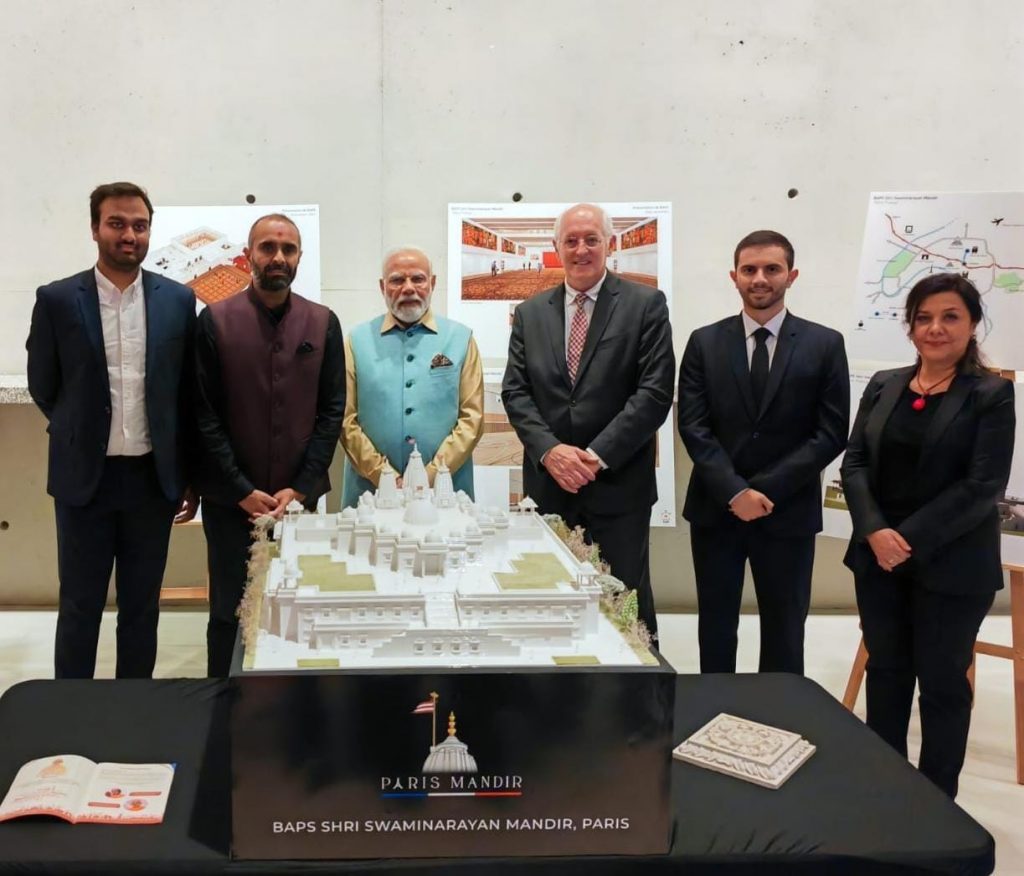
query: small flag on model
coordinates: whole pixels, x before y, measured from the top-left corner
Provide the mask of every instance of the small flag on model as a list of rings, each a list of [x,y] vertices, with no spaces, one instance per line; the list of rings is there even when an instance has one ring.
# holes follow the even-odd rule
[[[416,715],[430,715],[432,719],[431,723],[432,731],[432,747],[436,745],[436,717],[437,703],[439,699],[439,693],[431,691],[429,695],[430,699],[422,701],[412,710],[411,714]]]

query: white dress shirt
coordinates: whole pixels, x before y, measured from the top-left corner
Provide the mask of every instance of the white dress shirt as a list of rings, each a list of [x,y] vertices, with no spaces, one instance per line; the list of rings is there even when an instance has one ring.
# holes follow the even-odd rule
[[[141,269],[132,284],[121,291],[96,267],[95,272],[103,337],[110,389],[111,422],[107,451],[107,456],[141,456],[152,451],[147,419],[145,393],[145,366],[147,333],[144,290]]]
[[[777,337],[787,313],[786,307],[764,324],[764,327],[771,333],[765,341],[768,353],[769,369],[771,366],[777,344]],[[748,366],[750,366],[756,342],[753,336],[754,332],[762,326],[749,316],[745,311],[741,311],[745,331]]]
[[[566,291],[564,303],[565,313],[564,348],[567,358],[572,320],[576,311],[575,300],[579,293],[566,282],[565,287]],[[588,297],[583,305],[589,324],[592,319],[599,291],[607,276],[606,270],[596,284],[582,293]]]

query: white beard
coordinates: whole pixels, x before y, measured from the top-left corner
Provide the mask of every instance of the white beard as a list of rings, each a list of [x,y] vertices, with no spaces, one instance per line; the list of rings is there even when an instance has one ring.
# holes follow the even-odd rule
[[[389,309],[393,316],[405,324],[410,325],[419,322],[429,307],[430,303],[430,295],[426,299],[422,300],[400,302],[396,301],[389,302]]]

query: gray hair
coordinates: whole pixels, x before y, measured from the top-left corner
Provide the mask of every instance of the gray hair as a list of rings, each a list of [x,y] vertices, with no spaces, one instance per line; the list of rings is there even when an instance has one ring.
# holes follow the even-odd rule
[[[613,224],[611,218],[603,208],[598,205],[589,203],[581,203],[571,206],[565,210],[556,218],[553,229],[553,237],[556,242],[558,241],[561,227],[564,217],[573,212],[582,209],[591,210],[600,216],[603,233],[608,240],[613,236]]]
[[[434,274],[430,257],[421,249],[414,246],[404,245],[389,249],[384,255],[381,264],[381,274],[382,278],[386,277],[387,264],[391,259],[400,254],[407,253],[415,254],[423,257],[426,261],[428,265],[428,273],[432,276]]]

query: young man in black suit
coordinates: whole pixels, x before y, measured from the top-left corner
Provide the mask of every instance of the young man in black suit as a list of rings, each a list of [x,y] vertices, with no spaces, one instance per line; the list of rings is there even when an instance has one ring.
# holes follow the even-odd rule
[[[55,677],[93,677],[99,628],[112,569],[115,565],[118,609],[116,677],[151,677],[155,661],[160,593],[172,521],[184,522],[194,516],[197,501],[187,489],[196,441],[190,402],[196,301],[189,288],[140,268],[149,247],[152,206],[145,191],[132,183],[119,182],[98,186],[90,197],[92,233],[98,252],[96,267],[38,289],[27,346],[29,392],[48,420],[49,446],[48,491],[55,500],[60,591],[55,650]]]
[[[657,630],[649,570],[650,509],[657,497],[655,478],[655,434],[671,407],[675,363],[665,294],[652,287],[633,283],[605,271],[613,225],[601,207],[582,203],[565,211],[554,224],[554,245],[564,265],[565,282],[522,303],[515,309],[502,397],[510,422],[524,445],[524,489],[544,513],[558,513],[569,526],[583,525],[618,579],[638,592],[639,614],[653,636]]]
[[[738,622],[746,561],[750,562],[759,609],[761,633],[760,670],[803,673],[804,624],[809,606],[815,539],[822,526],[820,479],[822,470],[845,447],[849,421],[849,378],[842,335],[832,329],[798,318],[785,309],[785,294],[797,277],[792,244],[775,231],[756,231],[746,236],[735,248],[731,277],[743,301],[742,313],[694,331],[687,344],[679,373],[678,429],[694,466],[682,514],[691,523],[691,541],[698,597],[701,672],[735,672]]]

